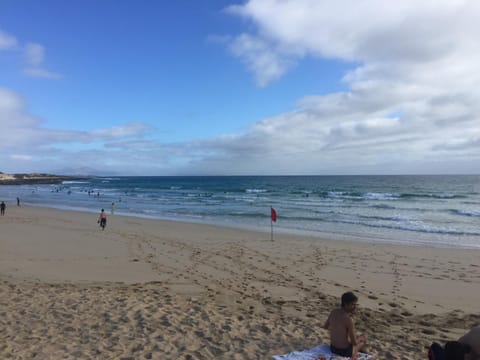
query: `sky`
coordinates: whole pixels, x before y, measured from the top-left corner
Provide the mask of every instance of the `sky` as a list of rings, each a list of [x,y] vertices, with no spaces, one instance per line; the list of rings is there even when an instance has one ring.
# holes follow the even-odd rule
[[[480,161],[480,2],[476,0],[248,0],[187,0],[165,1],[141,0],[0,0],[0,171],[7,173],[34,172],[110,175],[316,175],[401,174],[479,174]]]

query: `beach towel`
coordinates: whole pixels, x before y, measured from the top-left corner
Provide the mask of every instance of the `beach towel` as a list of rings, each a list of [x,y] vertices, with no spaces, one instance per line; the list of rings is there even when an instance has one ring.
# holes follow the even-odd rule
[[[331,360],[347,360],[352,358],[343,357],[333,354],[330,350],[330,346],[325,344],[314,347],[314,348],[301,351],[296,351],[283,355],[277,355],[273,356],[273,359],[278,360],[316,360],[320,359]],[[369,360],[373,359],[373,356],[363,353],[359,353],[354,355],[354,360]]]

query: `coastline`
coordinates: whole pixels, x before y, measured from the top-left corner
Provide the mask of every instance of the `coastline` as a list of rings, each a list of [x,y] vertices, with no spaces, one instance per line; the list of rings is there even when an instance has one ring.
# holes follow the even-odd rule
[[[477,188],[480,178],[463,176],[430,178],[422,176],[400,177],[371,176],[367,177],[346,176],[342,177],[298,177],[141,177],[91,178],[84,181],[67,181],[60,185],[12,185],[0,186],[0,198],[14,202],[19,197],[23,205],[44,206],[69,210],[96,211],[102,207],[110,209],[111,204],[115,202],[117,212],[140,217],[213,224],[259,231],[270,231],[270,205],[278,211],[279,220],[275,225],[275,232],[334,239],[381,243],[392,243],[457,248],[471,248],[480,249],[480,232],[478,226],[480,196]]]
[[[53,174],[35,173],[8,174],[0,172],[0,185],[28,185],[51,184],[60,184],[66,181],[72,181],[85,179],[88,177],[82,176],[56,175]]]
[[[95,351],[102,351],[99,357],[180,358],[264,359],[276,354],[312,347],[328,340],[327,332],[320,327],[343,291],[353,290],[360,297],[361,309],[356,321],[358,330],[370,335],[372,352],[380,359],[425,359],[424,347],[433,341],[454,339],[480,320],[478,313],[480,275],[479,250],[429,248],[402,245],[357,243],[345,240],[339,241],[279,233],[270,242],[270,234],[216,226],[113,215],[108,217],[107,230],[101,231],[96,223],[97,214],[35,207],[11,207],[0,221],[0,298],[6,309],[1,324],[6,331],[1,335],[0,355],[16,354],[19,358],[37,352],[48,358],[67,358],[77,351],[80,357],[95,357]],[[48,308],[45,316],[38,310]],[[80,342],[81,333],[88,338]]]

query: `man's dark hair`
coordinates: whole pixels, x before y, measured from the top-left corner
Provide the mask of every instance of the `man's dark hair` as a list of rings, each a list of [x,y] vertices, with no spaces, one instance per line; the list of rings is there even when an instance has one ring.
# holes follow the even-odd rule
[[[344,307],[344,306],[352,303],[358,301],[358,297],[352,292],[347,292],[343,294],[341,298],[341,306]]]
[[[457,341],[450,341],[445,344],[445,360],[464,360],[464,355],[470,352],[470,346],[461,343]]]

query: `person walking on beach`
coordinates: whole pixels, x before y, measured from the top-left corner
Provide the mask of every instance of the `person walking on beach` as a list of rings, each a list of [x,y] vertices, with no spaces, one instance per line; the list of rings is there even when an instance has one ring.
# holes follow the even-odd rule
[[[113,216],[115,208],[115,204],[116,203],[112,202],[111,207],[111,213]]]
[[[103,231],[104,230],[106,225],[107,217],[106,212],[102,209],[97,222],[100,224],[100,228],[101,226]]]
[[[0,205],[0,212],[1,216],[4,216],[5,214],[6,205],[3,200]]]
[[[16,198],[17,202],[17,206],[20,206],[20,198],[18,197]]]
[[[367,335],[356,336],[354,324],[352,318],[356,311],[358,299],[356,295],[352,292],[345,292],[341,298],[341,307],[332,310],[327,320],[324,325],[324,328],[330,331],[330,349],[334,354],[346,357],[350,357],[359,351],[366,352]]]

